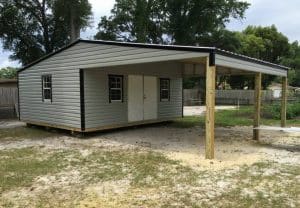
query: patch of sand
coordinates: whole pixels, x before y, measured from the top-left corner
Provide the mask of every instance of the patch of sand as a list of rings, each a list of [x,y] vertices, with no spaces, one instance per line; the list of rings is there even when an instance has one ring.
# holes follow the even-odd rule
[[[187,116],[195,116],[204,115],[206,111],[206,106],[185,106],[184,109],[184,115]],[[239,108],[236,106],[227,106],[229,105],[223,106],[218,106],[220,105],[216,106],[215,105],[215,109],[216,111],[221,110],[231,110]]]
[[[137,148],[141,149],[158,151],[166,155],[170,158],[182,161],[185,164],[195,168],[217,170],[223,169],[229,167],[243,165],[249,165],[266,159],[277,162],[299,164],[300,158],[300,133],[293,132],[289,133],[270,131],[261,131],[261,141],[256,141],[252,140],[252,127],[238,127],[224,128],[218,127],[215,131],[215,160],[205,160],[205,151],[204,130],[199,127],[189,128],[174,128],[166,126],[157,126],[155,127],[144,127],[132,129],[126,129],[100,133],[85,139],[81,139],[68,136],[57,136],[45,139],[27,139],[16,141],[0,141],[0,149],[6,149],[30,147],[41,147],[47,149],[76,149],[80,151],[83,156],[88,156],[93,148],[103,148],[107,150],[129,150]]]

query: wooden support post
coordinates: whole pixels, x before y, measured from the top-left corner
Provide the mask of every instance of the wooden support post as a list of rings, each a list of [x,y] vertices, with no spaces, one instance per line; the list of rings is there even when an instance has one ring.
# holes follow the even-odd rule
[[[206,140],[205,147],[205,153],[206,159],[213,159],[214,157],[214,132],[215,114],[214,116],[215,110],[215,94],[216,70],[216,66],[210,66],[209,58],[207,58],[206,67],[206,117],[205,142]]]
[[[287,88],[288,82],[287,77],[282,77],[282,85],[281,102],[281,127],[286,127],[286,116],[287,100]]]
[[[259,127],[260,125],[260,121],[261,103],[261,85],[262,75],[261,73],[257,73],[255,76],[255,85],[254,100],[255,104],[254,102],[254,128]],[[253,139],[255,140],[259,140],[259,129],[253,129]]]

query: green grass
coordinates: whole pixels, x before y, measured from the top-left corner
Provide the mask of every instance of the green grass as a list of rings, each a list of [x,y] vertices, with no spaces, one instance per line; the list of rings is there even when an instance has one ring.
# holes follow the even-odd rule
[[[44,158],[45,154],[44,154],[36,149],[32,148],[23,148],[19,149],[5,150],[0,151],[0,193],[4,191],[10,190],[19,187],[30,186],[33,181],[37,176],[58,172],[64,167],[63,163],[65,155],[65,152],[58,152],[51,154],[46,154],[48,156]]]
[[[56,133],[50,132],[45,130],[41,128],[37,128],[31,127],[32,128],[24,127],[14,127],[16,128],[0,129],[0,140],[5,140],[3,139],[10,140],[16,140],[26,138],[32,138],[30,139],[39,138],[45,138],[57,135]]]
[[[297,199],[300,193],[300,186],[297,182],[297,177],[299,176],[300,166],[287,165],[270,162],[260,162],[254,164],[251,166],[244,166],[239,172],[232,176],[239,181],[239,185],[230,191],[223,194],[215,199],[214,206],[231,207],[290,207],[289,200]],[[294,200],[294,207],[299,207],[300,204],[298,200]],[[264,174],[271,169],[278,172],[272,174]],[[248,193],[244,193],[246,189],[252,192],[252,196]]]
[[[49,175],[54,175],[60,171],[73,170],[79,171],[82,176],[79,183],[50,187],[37,195],[24,199],[33,207],[77,207],[82,200],[93,201],[106,207],[208,207],[288,207],[291,200],[297,208],[297,200],[300,193],[299,183],[296,181],[300,171],[300,165],[286,165],[270,162],[264,162],[256,163],[250,166],[241,166],[239,171],[225,174],[227,170],[217,171],[202,171],[193,169],[167,157],[162,154],[153,151],[127,150],[117,150],[111,151],[99,148],[93,149],[92,153],[86,156],[81,155],[79,151],[73,150],[56,151],[49,152],[35,148],[0,150],[0,183],[1,191],[18,190],[17,188],[31,186],[36,176]],[[100,197],[87,198],[87,193],[83,191],[86,187],[105,182],[116,182],[121,180],[129,180],[129,188],[124,195],[113,194]],[[230,189],[212,198],[207,202],[201,200],[198,196],[206,197],[207,189],[201,189],[203,183],[215,184],[224,180],[231,181],[232,185]],[[0,197],[0,206],[11,207],[17,206],[18,201]],[[269,175],[265,174],[269,169],[279,171]],[[253,197],[244,193],[246,189],[254,193]],[[140,199],[145,196],[147,200]]]
[[[124,179],[130,175],[131,181],[131,185],[135,187],[155,187],[159,185],[164,185],[168,186],[176,183],[173,179],[175,173],[184,176],[176,179],[180,181],[188,183],[190,181],[195,177],[196,173],[189,168],[181,165],[178,161],[168,159],[164,155],[150,151],[144,152],[140,152],[137,150],[130,151],[97,151],[86,157],[72,163],[70,164],[73,166],[83,167],[83,166],[87,167],[91,171],[84,173],[84,177],[87,181],[92,182]]]
[[[237,126],[249,126],[253,125],[253,118],[254,112],[253,107],[245,106],[243,106],[238,109],[230,110],[221,110],[216,112],[215,115],[215,125],[218,126],[224,127]],[[184,128],[188,128],[196,126],[205,126],[205,116],[189,116],[182,118],[178,119],[171,124],[171,126],[175,127]],[[280,120],[276,119],[262,118],[261,120],[261,124],[264,125],[280,125]],[[290,119],[292,120],[287,120],[287,125],[296,126],[300,126],[300,119]]]

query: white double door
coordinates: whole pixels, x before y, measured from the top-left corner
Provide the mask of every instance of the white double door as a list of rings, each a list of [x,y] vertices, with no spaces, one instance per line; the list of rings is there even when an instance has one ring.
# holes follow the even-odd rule
[[[157,107],[158,103],[157,86],[157,77],[152,76],[134,75],[129,75],[128,78],[128,118],[129,122],[157,119]]]

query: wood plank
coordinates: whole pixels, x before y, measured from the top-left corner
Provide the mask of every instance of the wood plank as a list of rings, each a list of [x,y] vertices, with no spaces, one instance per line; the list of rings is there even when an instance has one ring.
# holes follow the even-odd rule
[[[21,120],[24,122],[28,125],[31,126],[29,125],[34,125],[41,126],[50,127],[60,129],[70,130],[72,131],[81,132],[81,129],[79,128],[72,127],[63,125],[53,124],[43,122],[39,122],[28,120]]]
[[[106,130],[113,129],[129,127],[133,126],[137,126],[149,124],[160,123],[175,120],[181,117],[178,116],[176,117],[172,117],[160,119],[156,119],[140,121],[126,123],[122,123],[109,125],[104,125],[92,128],[88,128],[83,132],[90,132]]]
[[[254,101],[254,121],[253,138],[255,140],[259,140],[259,129],[256,128],[260,126],[260,121],[261,103],[261,83],[262,75],[261,73],[257,73],[255,76],[255,84]]]
[[[215,92],[216,72],[216,67],[214,66],[209,66],[209,58],[207,58],[206,67],[206,122],[205,139],[206,143],[205,144],[205,155],[206,159],[213,159],[214,157],[214,136],[215,110]]]
[[[287,101],[287,88],[288,82],[287,77],[282,77],[282,89],[281,106],[281,127],[285,127],[286,125],[286,117]]]

